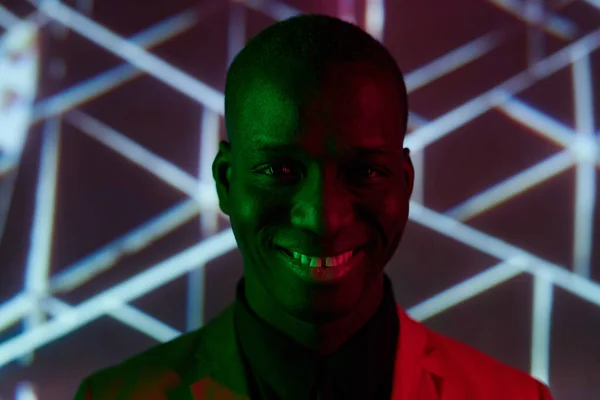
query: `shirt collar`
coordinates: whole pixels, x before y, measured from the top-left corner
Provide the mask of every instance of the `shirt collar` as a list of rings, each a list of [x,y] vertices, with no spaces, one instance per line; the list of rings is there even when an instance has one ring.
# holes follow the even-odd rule
[[[338,393],[349,393],[342,397],[365,398],[373,398],[373,391],[377,391],[383,383],[391,385],[391,381],[399,329],[399,324],[392,285],[388,277],[384,275],[383,298],[371,317],[362,326],[354,327],[352,323],[333,323],[325,329],[336,329],[341,336],[348,336],[347,329],[354,329],[349,338],[329,356],[320,355],[300,340],[304,335],[287,334],[256,314],[245,299],[244,277],[238,282],[234,310],[236,331],[242,352],[248,362],[253,374],[267,383],[270,388],[276,392],[279,397],[289,399],[304,399],[309,398],[317,373],[325,368],[332,374],[334,382],[344,383],[336,386]],[[365,307],[358,307],[349,317],[350,321],[364,319]],[[315,327],[305,322],[296,320],[298,326],[304,328],[304,333],[314,331]]]

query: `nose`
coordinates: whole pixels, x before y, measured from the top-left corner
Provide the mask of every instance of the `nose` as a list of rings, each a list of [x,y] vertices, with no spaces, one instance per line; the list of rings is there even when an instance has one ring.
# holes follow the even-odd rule
[[[349,227],[354,217],[353,208],[350,195],[331,177],[328,180],[322,173],[317,176],[309,177],[302,183],[294,198],[294,202],[291,212],[291,219],[292,225],[296,228],[304,229],[322,237],[328,237],[337,236],[344,228]]]

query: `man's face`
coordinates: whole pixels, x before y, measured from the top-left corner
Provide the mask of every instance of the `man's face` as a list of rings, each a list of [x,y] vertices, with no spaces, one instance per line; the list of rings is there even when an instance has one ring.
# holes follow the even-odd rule
[[[408,205],[413,186],[414,170],[407,152],[402,149],[403,124],[400,99],[390,76],[374,67],[354,64],[329,66],[324,83],[316,90],[311,89],[311,78],[295,76],[284,81],[256,79],[234,114],[236,129],[233,148],[223,141],[213,167],[221,208],[229,215],[238,246],[243,256],[246,280],[261,285],[271,298],[293,314],[304,319],[335,317],[347,313],[380,275],[400,242],[408,217]]]

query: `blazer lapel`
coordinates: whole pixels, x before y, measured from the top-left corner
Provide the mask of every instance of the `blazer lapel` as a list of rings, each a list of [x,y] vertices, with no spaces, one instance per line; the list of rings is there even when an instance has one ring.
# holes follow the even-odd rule
[[[397,304],[398,315],[400,322],[400,329],[395,362],[392,400],[462,400],[466,398],[463,387],[459,383],[445,367],[440,356],[440,350],[432,340],[426,328],[421,324],[414,320]]]
[[[180,369],[181,384],[165,393],[168,400],[247,400],[247,386],[245,374],[235,335],[233,319],[233,307],[231,304],[218,316],[200,331],[201,335],[197,342],[196,348],[189,359]]]

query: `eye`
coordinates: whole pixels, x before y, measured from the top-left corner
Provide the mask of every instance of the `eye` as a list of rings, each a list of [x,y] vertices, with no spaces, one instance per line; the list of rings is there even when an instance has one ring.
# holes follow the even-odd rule
[[[287,180],[292,179],[296,177],[294,172],[291,166],[285,163],[276,163],[274,164],[268,164],[258,170],[259,173],[281,179]]]
[[[381,169],[374,166],[368,165],[360,165],[358,166],[354,166],[350,168],[351,178],[357,180],[368,181],[373,180],[377,178],[386,176],[388,174]]]

